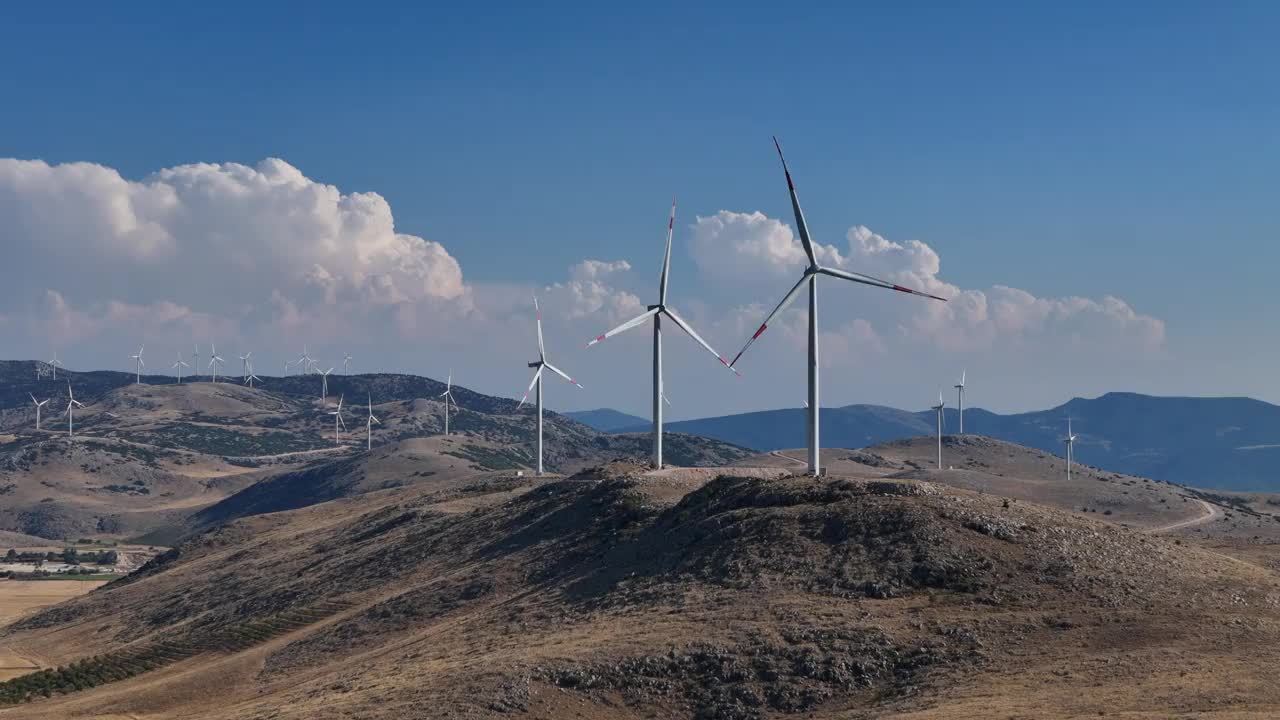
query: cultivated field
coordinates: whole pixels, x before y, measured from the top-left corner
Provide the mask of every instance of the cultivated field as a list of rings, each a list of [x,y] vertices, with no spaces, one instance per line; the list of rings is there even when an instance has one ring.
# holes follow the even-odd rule
[[[85,593],[104,584],[104,581],[49,580],[33,581],[10,581],[0,581],[0,625],[6,625],[21,617],[39,609]],[[0,681],[28,673],[43,666],[30,656],[18,653],[6,645],[0,644]]]

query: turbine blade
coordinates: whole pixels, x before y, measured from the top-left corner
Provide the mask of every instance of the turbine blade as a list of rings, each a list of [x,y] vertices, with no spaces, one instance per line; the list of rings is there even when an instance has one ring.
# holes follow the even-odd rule
[[[588,347],[601,342],[611,337],[641,324],[659,312],[659,308],[654,308],[647,311],[641,315],[626,322],[603,334],[598,336],[587,344]]]
[[[777,139],[775,135],[774,139],[775,145],[784,169],[799,236],[811,266],[818,265],[808,230],[789,170]]]
[[[688,334],[699,344],[714,356],[724,365],[736,374],[740,374],[735,368],[731,367],[728,361],[714,349],[702,338],[675,312],[673,308],[666,307],[664,311],[673,322]]]
[[[806,273],[786,295],[774,310],[769,314],[756,332],[751,337],[729,365],[731,368],[735,367],[737,362],[746,351],[767,328],[770,322],[793,302],[803,284],[813,278]]]
[[[673,230],[676,207],[676,199],[673,195],[673,197],[666,242],[666,247],[660,282],[659,304],[665,304],[666,300],[671,257]]]
[[[535,295],[534,299],[537,332],[538,348],[540,359],[545,359],[545,352],[542,328],[542,317],[539,304]]]
[[[880,279],[860,273],[856,273],[825,267],[820,267],[819,272],[831,276],[886,289],[893,290],[946,302],[948,299],[902,286]]]
[[[544,367],[559,375],[572,384],[582,388],[583,386],[564,372],[554,366],[549,364],[545,364]]]
[[[530,393],[533,389],[542,373],[544,366],[539,366],[532,379],[530,384],[517,408],[518,411],[527,400]]]

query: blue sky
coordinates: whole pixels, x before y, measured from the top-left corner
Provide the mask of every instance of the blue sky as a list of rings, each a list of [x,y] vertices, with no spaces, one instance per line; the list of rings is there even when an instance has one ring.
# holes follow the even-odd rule
[[[198,162],[254,163],[279,156],[312,179],[351,192],[377,192],[391,205],[397,230],[442,243],[475,285],[549,285],[585,258],[629,259],[642,279],[654,273],[669,196],[681,196],[680,243],[697,215],[757,211],[790,224],[789,206],[769,137],[776,132],[784,142],[815,237],[839,245],[850,226],[864,225],[893,240],[921,239],[943,256],[941,278],[962,288],[1011,285],[1041,297],[1120,297],[1136,311],[1164,321],[1166,338],[1150,373],[1119,374],[1115,381],[1149,391],[1247,394],[1280,400],[1268,370],[1280,349],[1270,335],[1272,273],[1277,261],[1280,101],[1274,80],[1280,7],[1270,3],[1055,4],[998,2],[971,9],[939,3],[792,9],[776,4],[598,6],[368,4],[294,7],[132,5],[13,9],[0,34],[1,157],[99,163],[134,181],[163,168]],[[710,304],[775,302],[788,285],[769,282],[742,298],[685,288]],[[1102,391],[1108,379],[1102,366],[1078,384]],[[992,404],[1014,410],[1033,401],[1012,395]],[[880,400],[911,406],[897,385]],[[710,396],[690,415],[718,410]]]

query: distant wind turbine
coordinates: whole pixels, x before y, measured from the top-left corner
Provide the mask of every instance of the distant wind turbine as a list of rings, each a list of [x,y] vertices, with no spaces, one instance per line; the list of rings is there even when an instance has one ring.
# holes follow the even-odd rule
[[[958,393],[958,433],[964,436],[964,425],[963,421],[964,405],[964,398],[965,380],[967,371],[962,369],[962,376],[958,384],[954,386]]]
[[[75,407],[85,407],[80,401],[75,400],[70,383],[68,381],[68,387],[69,401],[66,409],[64,412],[68,417],[68,424],[69,438],[74,438],[73,427],[73,411]]]
[[[288,377],[289,373],[289,368],[293,363],[290,361],[285,361],[284,366],[283,377]]]
[[[200,362],[200,355],[198,343],[193,345],[193,361],[194,369],[198,377],[199,366]]]
[[[458,407],[452,395],[451,371],[450,369],[447,380],[446,390],[439,397],[444,398],[445,408],[445,420],[444,435],[449,435],[449,427],[450,407],[451,403],[454,409]]]
[[[939,394],[939,404],[931,408],[937,412],[937,469],[942,470],[942,439],[945,419],[944,414],[945,403],[940,389]]]
[[[381,424],[379,420],[372,412],[371,394],[368,399],[368,415],[366,423],[367,425],[367,451],[371,449],[371,440],[372,424]]]
[[[1078,437],[1072,431],[1071,418],[1068,416],[1068,433],[1064,441],[1066,448],[1066,478],[1069,483],[1071,480],[1071,474],[1073,458],[1073,447]]]
[[[345,422],[342,416],[343,396],[340,396],[339,402],[335,411],[328,413],[335,417],[335,445],[340,444],[339,430],[339,426],[341,426],[342,430],[346,430]]]
[[[537,426],[537,458],[536,471],[537,475],[543,475],[543,402],[544,398],[543,387],[543,371],[548,369],[562,377],[569,382],[582,389],[582,385],[562,371],[549,363],[546,358],[541,322],[541,313],[535,295],[534,300],[536,319],[539,359],[535,362],[528,363],[528,367],[537,368],[529,387],[519,405],[518,410],[527,400],[530,392],[536,388]]]
[[[143,359],[144,346],[140,346],[139,350],[136,355],[129,356],[136,361],[136,383],[140,384],[141,373],[145,366]]]
[[[346,353],[343,360],[343,374],[345,375],[349,374],[349,369],[351,362],[353,358],[350,353]]]
[[[252,362],[250,361],[247,367],[247,375],[244,381],[250,388],[253,388],[254,381],[261,382],[261,379],[254,372]]]
[[[177,370],[177,383],[181,385],[182,379],[182,368],[191,366],[184,362],[179,351],[178,353],[177,360],[171,367]]]
[[[322,377],[322,391],[321,398],[323,402],[327,397],[327,379],[330,374],[334,368],[331,367],[321,373]]]
[[[820,413],[818,353],[817,280],[821,274],[858,283],[944,301],[946,299],[862,274],[823,266],[819,264],[788,168],[776,138],[774,140],[787,181],[798,233],[809,263],[801,278],[765,320],[730,364],[734,368],[743,354],[768,327],[770,322],[790,305],[802,287],[807,284],[809,301],[808,344],[808,401],[807,424],[809,473],[815,476],[820,475],[819,449],[820,445],[819,421]]]
[[[211,342],[211,358],[209,364],[212,377],[212,382],[217,383],[218,366],[225,365],[225,361],[216,353],[216,348]]]
[[[653,318],[653,374],[652,429],[653,438],[652,463],[654,468],[663,468],[663,412],[662,403],[665,398],[662,367],[662,346],[661,323],[664,315],[668,318],[727,367],[729,362],[700,337],[666,302],[676,204],[673,198],[666,242],[666,249],[660,277],[658,303],[648,307],[646,312],[597,337],[588,343],[589,347],[643,323],[649,318]]]
[[[313,368],[314,359],[309,356],[308,348],[304,344],[304,350],[302,354],[298,359],[296,363],[299,367],[300,374],[309,374],[312,372]]]
[[[37,401],[33,394],[28,393],[35,405],[36,413],[36,429],[38,432],[41,428],[41,410],[43,406],[49,402],[49,398],[42,401]]]
[[[62,362],[58,359],[56,350],[54,350],[52,359],[47,362],[51,372],[52,379],[56,379],[56,375],[57,369],[64,366]]]
[[[251,351],[243,355],[238,356],[242,363],[242,381],[247,382],[251,372],[251,365],[252,353]]]

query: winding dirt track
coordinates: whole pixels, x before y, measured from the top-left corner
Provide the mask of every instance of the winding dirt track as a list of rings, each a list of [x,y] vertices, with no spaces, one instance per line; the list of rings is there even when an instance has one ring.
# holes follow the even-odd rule
[[[1216,506],[1203,500],[1197,499],[1196,501],[1206,510],[1206,514],[1197,517],[1150,529],[1149,532],[1155,533],[1166,532],[1178,529],[1195,526],[1209,522],[1221,515],[1221,511]]]

